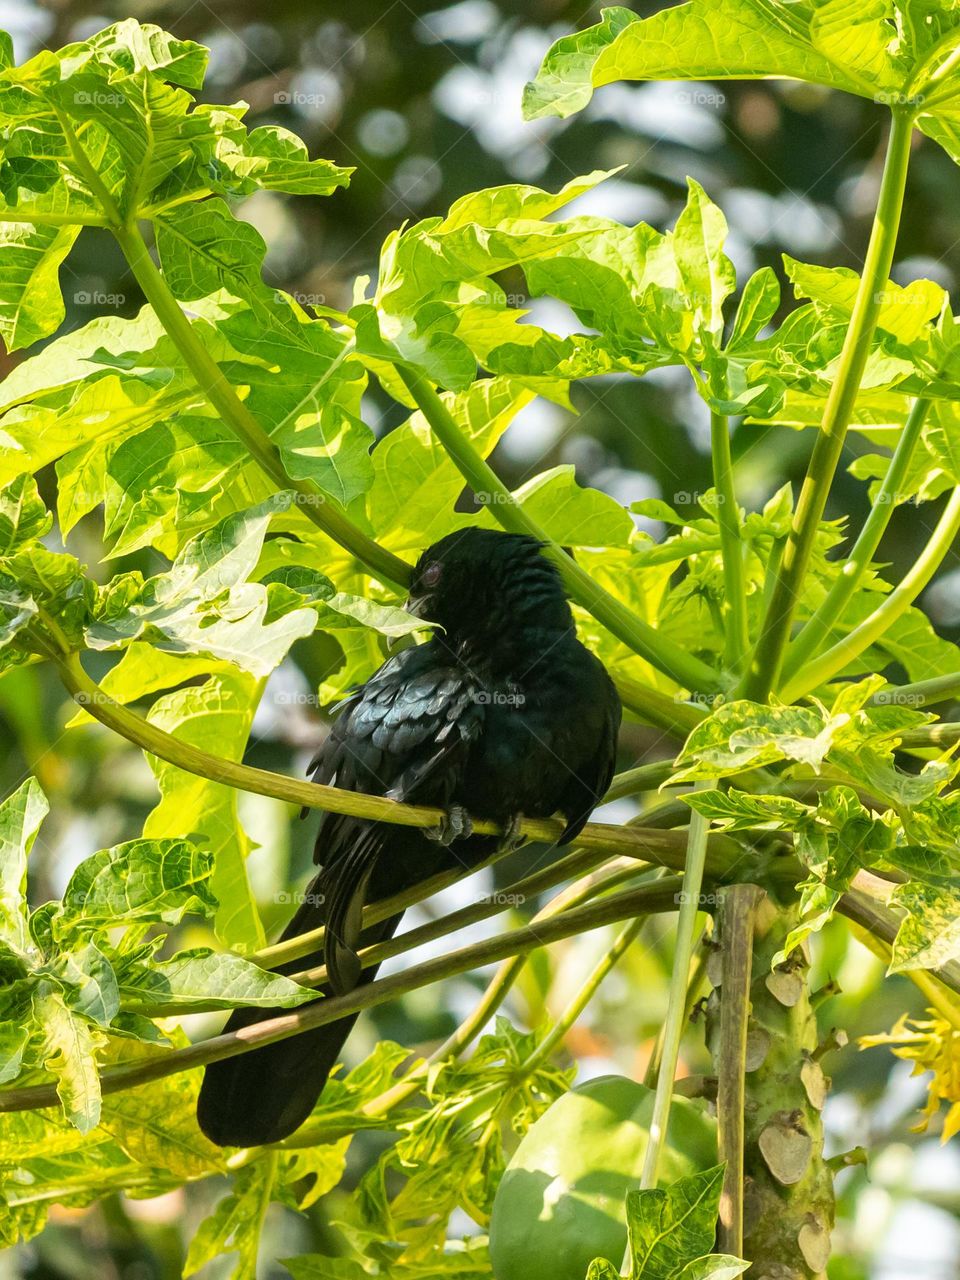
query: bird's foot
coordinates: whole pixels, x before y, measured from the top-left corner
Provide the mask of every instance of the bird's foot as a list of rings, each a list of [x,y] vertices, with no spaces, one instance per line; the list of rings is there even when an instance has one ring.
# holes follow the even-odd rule
[[[435,827],[424,829],[424,834],[430,839],[446,847],[458,840],[468,838],[473,832],[473,824],[466,810],[461,805],[452,805],[447,809],[441,822]]]
[[[527,838],[521,831],[524,818],[522,813],[514,813],[504,824],[498,848],[502,851],[512,851],[523,845]]]

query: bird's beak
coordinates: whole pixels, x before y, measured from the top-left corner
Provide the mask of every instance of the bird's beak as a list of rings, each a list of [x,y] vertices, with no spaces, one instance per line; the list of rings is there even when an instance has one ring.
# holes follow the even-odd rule
[[[422,617],[421,609],[424,603],[424,597],[411,595],[402,605],[404,611],[418,618]],[[395,636],[386,638],[386,646],[390,653],[402,644],[405,645],[409,642],[410,636]]]

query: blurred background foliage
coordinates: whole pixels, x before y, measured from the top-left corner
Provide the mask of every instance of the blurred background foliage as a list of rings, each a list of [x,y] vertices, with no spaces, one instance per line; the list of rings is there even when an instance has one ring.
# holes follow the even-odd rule
[[[786,250],[804,261],[856,266],[862,256],[879,182],[882,109],[864,101],[792,83],[611,85],[572,121],[520,122],[519,93],[553,38],[598,16],[594,7],[560,0],[463,0],[455,4],[308,0],[124,1],[1,0],[0,23],[14,35],[18,60],[90,34],[117,18],[134,16],[211,47],[208,99],[249,102],[251,124],[279,123],[303,135],[312,153],[357,168],[349,189],[328,200],[285,198],[260,191],[237,210],[266,237],[268,279],[312,305],[348,306],[354,278],[374,272],[381,239],[397,225],[441,212],[468,190],[516,180],[553,188],[590,169],[625,166],[620,174],[577,203],[576,211],[668,226],[684,204],[686,174],[694,174],[728,215],[730,252],[741,278]],[[824,1029],[846,1027],[851,1045],[826,1059],[836,1087],[826,1113],[833,1152],[873,1145],[871,1162],[840,1174],[841,1220],[831,1278],[948,1280],[960,1276],[960,1158],[936,1136],[911,1132],[924,1089],[884,1048],[857,1051],[856,1036],[883,1030],[923,1004],[905,978],[880,983],[880,965],[835,924],[817,946],[816,982],[841,990],[819,1005]],[[661,496],[683,509],[710,485],[707,411],[679,370],[662,370],[639,382],[603,378],[575,389],[576,416],[543,401],[524,410],[499,447],[493,462],[512,488],[543,467],[573,462],[580,480],[626,501]],[[75,863],[97,849],[136,835],[155,798],[153,778],[140,753],[96,728],[64,732],[71,711],[53,675],[27,667],[0,680],[0,767],[5,794],[35,770],[54,810],[34,851],[32,892],[38,902],[60,894]],[[120,1197],[88,1211],[60,1211],[39,1240],[0,1256],[0,1277],[142,1280],[180,1275],[185,1243],[224,1187],[208,1182],[151,1202]],[[669,921],[651,922],[567,1041],[584,1077],[614,1070],[642,1077],[665,1006],[671,962]],[[324,728],[314,691],[341,658],[333,642],[302,642],[271,682],[255,723],[248,760],[263,767],[301,773]],[[960,264],[956,168],[943,152],[918,138],[894,276],[900,284],[923,274],[952,290]],[[250,862],[268,928],[290,913],[288,887],[307,876],[313,826],[264,797],[244,796],[241,815],[257,848]],[[348,1046],[353,1061],[383,1036],[417,1047],[437,1042],[470,1009],[487,975],[473,975],[424,991],[366,1017]],[[111,308],[132,316],[143,301],[107,236],[88,230],[63,271],[69,328]],[[535,954],[507,1007],[517,1024],[533,1025],[560,1009],[611,939],[600,931]],[[753,507],[803,473],[810,437],[747,427],[736,432],[734,449],[740,498]],[[324,1201],[300,1216],[273,1205],[265,1230],[264,1275],[287,1274],[273,1259],[324,1248],[335,1207]],[[960,625],[960,573],[955,558],[922,602],[937,627],[955,636]],[[911,564],[925,533],[910,504],[896,511],[882,552],[899,574]],[[865,486],[843,476],[827,515],[860,521],[865,511]],[[621,768],[668,751],[668,744],[634,726],[625,733]],[[386,1136],[363,1135],[355,1142],[342,1196]],[[403,416],[373,390],[367,404],[369,422],[382,434]],[[88,520],[71,537],[71,550],[94,563],[99,556],[96,527]],[[443,911],[495,886],[470,881],[423,908]],[[692,1034],[684,1068],[695,1073],[707,1065]],[[560,330],[568,319],[533,302],[534,317]],[[501,885],[535,855],[526,853],[497,875]],[[623,801],[601,816],[617,822],[634,811]],[[524,281],[505,281],[523,307]],[[847,462],[862,446],[852,435]],[[131,564],[151,569],[148,552]],[[212,1018],[189,1030],[214,1031]]]

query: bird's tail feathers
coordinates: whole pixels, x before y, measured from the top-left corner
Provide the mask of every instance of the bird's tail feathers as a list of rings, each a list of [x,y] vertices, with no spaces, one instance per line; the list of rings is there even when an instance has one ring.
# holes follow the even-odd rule
[[[278,1142],[295,1131],[310,1115],[358,1015],[353,1014],[286,1039],[207,1066],[196,1109],[200,1128],[209,1139],[220,1146],[246,1147]],[[325,923],[326,912],[322,891],[308,893],[284,933],[283,939],[298,936]],[[232,1013],[223,1030],[232,1032],[277,1016],[278,1009],[242,1009]],[[364,946],[392,937],[402,916],[397,915],[365,929],[357,943]],[[289,974],[322,963],[322,951],[283,965],[276,971]],[[332,996],[332,987],[319,987],[320,998]],[[366,970],[368,981],[375,976],[376,968]]]

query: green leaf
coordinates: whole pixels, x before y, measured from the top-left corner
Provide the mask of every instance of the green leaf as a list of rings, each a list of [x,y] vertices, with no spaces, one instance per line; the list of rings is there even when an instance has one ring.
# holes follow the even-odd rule
[[[232,195],[247,194],[257,189],[273,190],[300,195],[328,195],[347,184],[354,169],[340,167],[325,159],[310,159],[306,145],[298,136],[279,126],[269,125],[256,128],[250,132],[224,129],[215,151],[216,165],[230,177],[227,182],[222,175],[212,183],[216,189],[227,191]]]
[[[751,1263],[729,1255],[715,1254],[696,1259],[687,1264],[679,1274],[676,1280],[732,1280],[741,1275],[750,1267]]]
[[[173,421],[157,423],[103,449],[101,441],[78,455],[67,455],[60,467],[60,511],[70,504],[69,521],[72,526],[87,505],[104,498],[104,537],[114,558],[149,545],[174,558],[189,539],[245,505],[253,506],[272,491],[268,481],[249,466],[249,456],[239,441],[220,421],[181,413]]]
[[[26,223],[7,222],[0,224],[0,337],[9,352],[24,348],[56,331],[64,319],[65,309],[59,283],[59,268],[71,249],[80,227],[31,226]]]
[[[817,770],[834,741],[835,734],[846,724],[846,717],[829,718],[814,708],[787,706],[763,706],[743,701],[735,701],[721,706],[693,730],[677,760],[684,780],[692,778],[713,778],[772,763],[783,758],[808,764]]]
[[[618,1268],[606,1258],[596,1258],[589,1265],[586,1280],[619,1280],[621,1274]]]
[[[743,288],[727,346],[727,351],[732,351],[756,339],[761,330],[772,320],[780,303],[780,284],[771,267],[763,267],[754,273]]]
[[[26,910],[26,893],[27,859],[40,825],[49,810],[49,806],[37,780],[31,776],[15,793],[0,804],[0,939],[21,951],[29,944]]]
[[[226,204],[221,199],[210,199],[200,205],[189,204],[176,207],[156,220],[157,248],[166,281],[175,296],[183,302],[192,302],[224,288],[236,296],[268,306],[276,297],[262,282],[260,272],[267,245],[252,225],[234,218]]]
[[[548,537],[563,546],[627,546],[633,533],[633,523],[625,509],[611,497],[597,490],[580,488],[576,483],[574,465],[564,464],[540,473],[517,490],[514,496],[527,514],[543,528]],[[496,495],[487,495],[487,501],[493,501]]]
[[[296,639],[312,632],[317,622],[314,610],[299,607],[269,622],[265,621],[270,603],[267,587],[246,581],[257,561],[272,516],[289,508],[290,494],[279,494],[246,511],[233,514],[190,541],[178,555],[169,571],[146,581],[133,602],[113,610],[87,628],[87,642],[95,649],[117,648],[142,638],[169,652],[205,653],[229,661],[262,678],[274,670]]]
[[[367,497],[367,512],[379,540],[399,554],[417,552],[454,529],[459,521],[453,507],[464,488],[463,477],[419,411],[386,435],[373,451],[374,480]],[[533,391],[506,377],[479,380],[462,393],[444,393],[443,399],[465,437],[484,457],[488,456],[517,413],[535,397]]]
[[[816,811],[803,819],[796,827],[796,852],[810,874],[797,886],[800,891],[800,922],[788,935],[781,950],[773,959],[773,966],[782,964],[794,949],[829,921],[843,893],[847,891],[858,869],[890,859],[896,836],[889,823],[867,811],[852,788],[838,785],[821,793]]]
[[[260,1235],[264,1212],[272,1197],[276,1173],[277,1157],[275,1153],[265,1153],[234,1174],[232,1190],[217,1205],[212,1214],[203,1221],[190,1243],[183,1271],[184,1278],[193,1275],[202,1267],[226,1253],[235,1253],[239,1255],[232,1273],[233,1280],[256,1280]]]
[[[211,914],[217,903],[210,890],[213,861],[210,853],[183,839],[139,839],[104,850],[83,861],[73,874],[64,893],[62,907],[62,927],[94,930],[138,922],[178,923],[186,913]]]
[[[686,794],[681,798],[691,807],[724,830],[748,830],[760,826],[789,827],[808,817],[813,811],[809,806],[785,796],[769,795],[756,795],[731,788],[727,790],[706,790]]]
[[[624,7],[604,10],[602,23],[556,42],[547,54],[535,81],[525,88],[523,108],[527,120],[549,115],[570,116],[587,105],[595,88],[620,80],[758,79],[773,76],[803,79],[873,96],[875,90],[850,69],[814,47],[809,27],[810,5],[785,5],[776,0],[691,0],[643,19]]]
[[[237,955],[199,948],[179,952],[172,960],[148,963],[135,963],[122,969],[119,980],[122,993],[139,1004],[150,1005],[202,1006],[206,1008],[231,1009],[236,1007],[267,1008],[276,1007],[291,1008],[318,998],[316,991],[302,986],[282,975],[273,973]]]
[[[895,938],[888,972],[901,972],[923,968],[935,970],[960,957],[960,886],[955,878],[953,884],[941,886],[911,882],[895,888],[891,901],[906,913]]]
[[[43,1064],[56,1078],[58,1093],[66,1116],[81,1133],[87,1133],[98,1125],[101,1103],[99,1079],[96,1062],[96,1052],[105,1042],[105,1037],[94,1029],[86,1020],[72,1013],[59,993],[50,989],[34,1001],[34,1009],[41,1028]]]
[[[723,302],[736,288],[736,274],[733,264],[723,251],[727,230],[726,221],[720,209],[710,201],[702,187],[693,178],[688,178],[689,195],[687,203],[677,220],[672,240],[675,259],[686,294],[694,303],[695,323],[704,325],[711,334],[720,335],[723,328]]]
[[[903,287],[889,280],[881,292],[878,328],[907,347],[918,340],[927,325],[941,313],[948,296],[942,287],[930,280],[918,279]],[[805,264],[784,254],[784,267],[798,297],[808,297],[824,309],[835,312],[845,319],[850,318],[860,284],[860,274],[848,268],[834,268]]]
[[[52,526],[52,517],[39,496],[36,483],[32,476],[24,474],[0,488],[0,556],[7,556],[25,543],[48,533]]]
[[[197,1125],[196,1108],[201,1073],[197,1070],[165,1077],[147,1084],[106,1095],[102,1104],[101,1129],[110,1135],[128,1157],[142,1167],[157,1170],[178,1181],[201,1177],[225,1168],[224,1153],[204,1136]],[[110,1058],[111,1065],[136,1064],[148,1051],[147,1046],[128,1041],[116,1042]],[[188,1043],[185,1034],[178,1032],[173,1035],[178,1048]]]
[[[282,1182],[281,1197],[286,1204],[302,1212],[310,1207],[339,1184],[345,1170],[347,1150],[354,1136],[350,1134],[336,1142],[320,1144],[284,1155],[282,1161]]]
[[[91,62],[98,62],[114,73],[131,74],[143,71],[164,72],[164,79],[189,88],[201,88],[208,58],[208,51],[198,43],[177,39],[153,24],[141,24],[131,18],[106,27],[84,41],[65,46],[59,53],[59,60],[66,69],[81,68]]]
[[[5,1084],[15,1079],[20,1074],[24,1052],[30,1038],[30,1029],[25,1026],[19,1026],[7,1021],[0,1023],[0,1084]]]
[[[879,86],[897,85],[898,77],[890,50],[894,41],[894,30],[891,20],[895,11],[888,0],[828,0],[816,9],[811,24],[811,36],[815,47],[836,65],[852,70],[864,83]],[[882,89],[877,96],[883,101]]]
[[[680,1179],[666,1187],[629,1192],[627,1196],[628,1249],[631,1260],[631,1277],[637,1280],[672,1280],[689,1262],[700,1259],[713,1246],[723,1175],[723,1165]]]
[[[560,253],[577,240],[584,220],[567,223],[538,220],[609,176],[599,172],[571,181],[555,195],[522,185],[510,185],[475,193],[454,204],[446,218],[431,218],[389,236],[382,249],[377,291],[373,303],[358,303],[349,314],[356,325],[357,350],[377,368],[383,363],[408,362],[421,367],[432,380],[451,390],[465,390],[476,374],[476,356],[467,339],[476,337],[470,326],[470,302],[481,302],[483,350],[489,350],[491,317],[496,314],[506,323],[499,329],[504,338],[513,328],[519,312],[491,302],[505,298],[502,290],[490,277],[511,266],[524,266]]]
[[[226,945],[243,952],[264,945],[265,938],[247,875],[246,858],[251,846],[239,818],[237,790],[180,769],[164,761],[148,757],[157,779],[162,798],[144,823],[144,836],[160,838],[176,833],[188,834],[212,855],[213,867],[208,886],[217,904],[215,927],[218,938]],[[261,687],[248,675],[222,665],[203,685],[178,690],[156,700],[149,714],[150,722],[186,743],[225,758],[239,760],[244,754]]]
[[[104,1027],[110,1026],[119,1009],[119,992],[115,972],[109,960],[94,942],[88,940],[59,953],[45,969],[56,979],[62,990],[64,1001],[71,1010]]]

